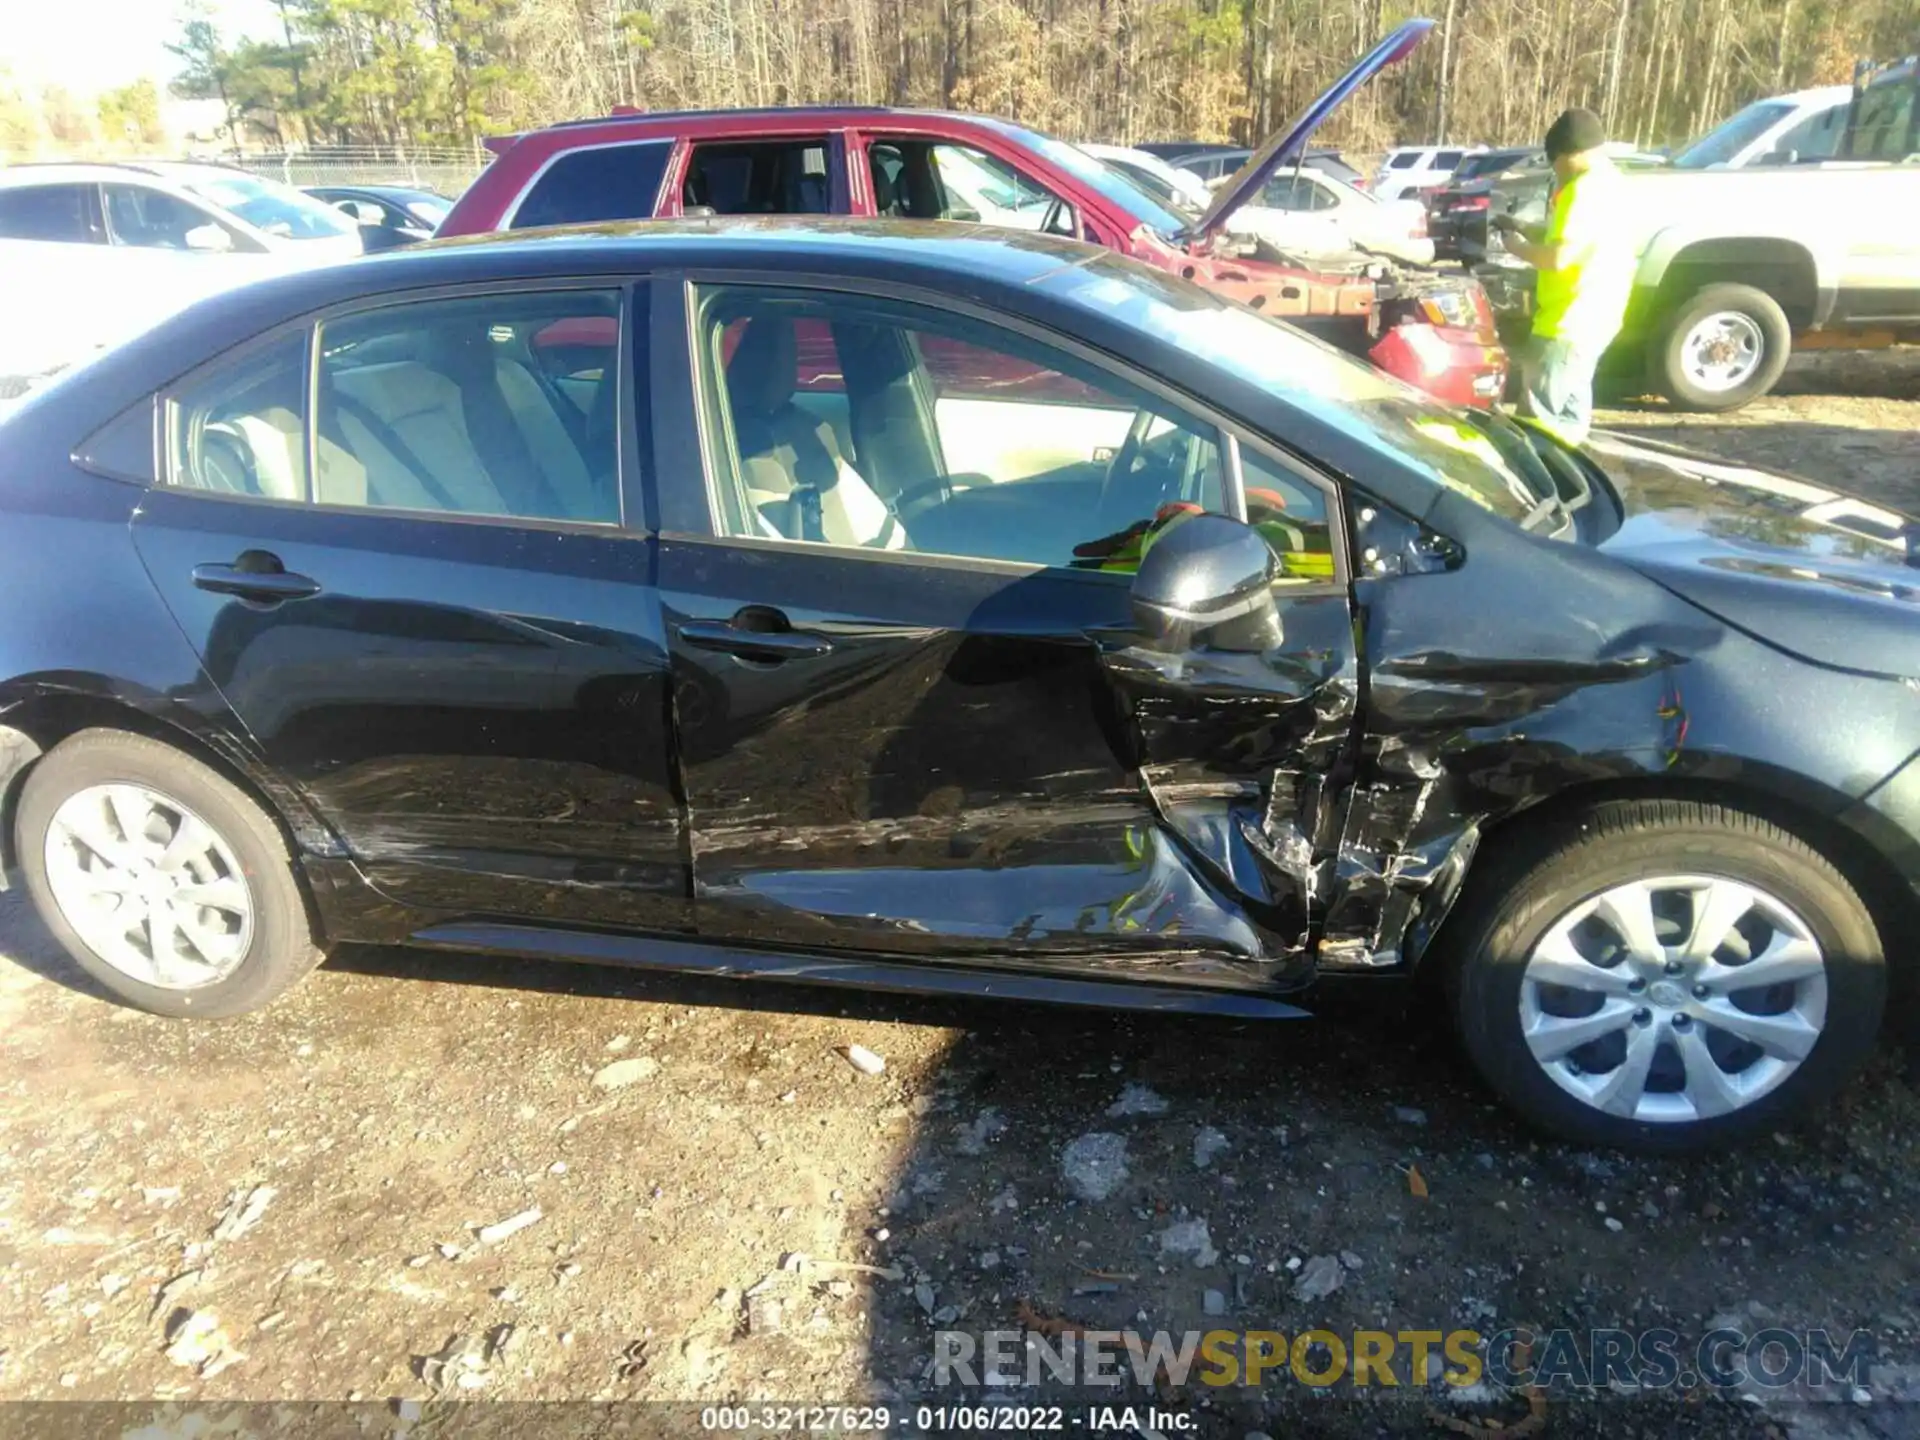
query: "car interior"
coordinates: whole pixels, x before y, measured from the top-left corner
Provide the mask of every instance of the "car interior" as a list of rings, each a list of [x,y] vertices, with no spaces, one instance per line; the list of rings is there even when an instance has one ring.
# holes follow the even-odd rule
[[[922,552],[1075,568],[1104,568],[1170,506],[1219,510],[1223,492],[1220,455],[1212,427],[1192,422],[1170,406],[1103,375],[1012,334],[964,335],[976,348],[998,347],[1012,372],[1035,378],[991,390],[998,425],[991,456],[1010,458],[991,474],[950,469],[937,411],[943,397],[924,357],[943,338],[865,302],[741,299],[722,293],[705,310],[717,422],[730,437],[738,487],[724,524],[730,533],[832,545]],[[1033,473],[1010,459],[1045,443],[1048,434],[1079,425],[1090,411],[1104,415],[1115,443]],[[1295,481],[1296,509],[1325,510]],[[1064,402],[1057,398],[1064,375],[1084,391]],[[820,354],[821,336],[830,336],[830,354]]]
[[[703,210],[722,215],[755,214],[827,214],[832,211],[825,139],[818,138],[792,140],[695,144],[689,159],[682,195],[683,208],[690,213]]]
[[[560,331],[575,311],[599,309],[611,325],[618,306],[611,297],[569,296],[557,306],[549,296],[516,313],[510,300],[411,307],[349,318],[323,327],[313,500],[323,504],[610,523],[620,520],[616,457],[617,397],[611,345],[594,358],[576,343],[544,347],[541,336]],[[304,367],[292,351],[280,365],[256,366],[239,387],[219,387],[205,404],[177,400],[178,483],[292,501],[305,497]]]

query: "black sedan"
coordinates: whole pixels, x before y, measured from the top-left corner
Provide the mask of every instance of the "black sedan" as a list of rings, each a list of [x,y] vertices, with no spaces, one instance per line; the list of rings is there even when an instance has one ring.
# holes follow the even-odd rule
[[[360,224],[367,252],[402,247],[429,238],[451,209],[454,202],[435,192],[416,188],[378,185],[306,187],[306,194],[331,204]]]
[[[0,780],[6,847],[47,925],[89,974],[126,1002],[168,1015],[226,1016],[267,1004],[339,943],[358,941],[1126,1007],[1290,1018],[1333,976],[1433,983],[1488,1081],[1535,1123],[1578,1140],[1679,1148],[1764,1129],[1837,1091],[1872,1047],[1887,991],[1884,937],[1910,932],[1920,845],[1920,638],[1905,518],[1826,489],[1603,436],[1580,453],[1500,418],[1449,410],[1279,323],[1112,253],[996,228],[739,219],[448,243],[273,280],[206,301],[31,398],[0,430]]]

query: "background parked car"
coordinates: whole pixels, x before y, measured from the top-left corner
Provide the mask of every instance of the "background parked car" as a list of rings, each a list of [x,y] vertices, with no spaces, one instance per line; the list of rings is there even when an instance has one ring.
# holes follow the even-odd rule
[[[197,298],[263,275],[359,255],[363,248],[359,228],[334,208],[280,183],[227,167],[167,162],[136,164],[21,165],[0,170],[0,379],[44,375],[147,327]]]
[[[435,192],[416,188],[372,185],[305,187],[305,193],[335,207],[361,227],[364,246],[367,252],[395,248],[429,238],[451,209],[453,201]]]
[[[611,115],[489,141],[498,158],[460,197],[438,234],[453,235],[610,219],[688,215],[838,214],[924,220],[989,220],[978,193],[948,186],[948,174],[989,172],[1016,187],[1020,228],[1079,238],[1181,275],[1304,328],[1430,392],[1461,404],[1490,405],[1504,386],[1507,362],[1478,282],[1361,255],[1315,257],[1310,264],[1269,244],[1231,236],[1229,223],[1304,146],[1317,125],[1367,78],[1411,52],[1431,23],[1412,20],[1382,41],[1218,189],[1202,215],[1171,208],[1079,147],[1005,120],[950,112],[820,107]]]
[[[1483,224],[1492,202],[1492,178],[1509,172],[1543,170],[1546,166],[1544,152],[1526,147],[1506,147],[1469,154],[1446,183],[1423,194],[1428,216],[1428,230],[1437,260],[1462,259],[1461,238],[1463,227],[1476,218]],[[1472,227],[1476,242],[1481,239],[1481,226]]]
[[[1426,265],[1434,258],[1424,208],[1412,201],[1382,202],[1321,172],[1288,167],[1269,179],[1256,200],[1237,210],[1227,223],[1229,233],[1264,241],[1276,250],[1304,257],[1360,250]],[[1143,151],[1090,143],[1081,147],[1126,175],[1165,203],[1202,211],[1211,200],[1211,190],[1196,176]]]
[[[1485,148],[1481,146],[1404,146],[1389,151],[1376,174],[1371,190],[1383,199],[1395,199],[1446,182],[1466,156]]]
[[[1232,177],[1255,153],[1246,147],[1222,147],[1164,157],[1171,163],[1194,174],[1210,184]],[[1338,151],[1329,149],[1308,149],[1299,159],[1303,167],[1325,174],[1359,189],[1368,189],[1368,181],[1362,173],[1344,160]]]

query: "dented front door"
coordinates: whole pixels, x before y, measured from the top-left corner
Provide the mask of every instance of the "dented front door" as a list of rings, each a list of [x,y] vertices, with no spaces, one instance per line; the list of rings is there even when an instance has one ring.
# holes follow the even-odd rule
[[[1277,979],[1303,975],[1328,901],[1350,790],[1358,695],[1358,669],[1351,607],[1345,588],[1283,583],[1274,590],[1278,637],[1259,649],[1238,650],[1211,643],[1173,654],[1156,650],[1134,635],[1116,637],[1103,648],[1103,666],[1126,710],[1140,778],[1163,827],[1206,877],[1232,895],[1261,935],[1263,966]]]

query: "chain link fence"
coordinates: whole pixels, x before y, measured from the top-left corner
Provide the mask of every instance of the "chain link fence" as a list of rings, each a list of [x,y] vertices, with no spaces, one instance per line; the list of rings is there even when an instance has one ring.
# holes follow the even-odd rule
[[[260,175],[270,177],[295,186],[352,185],[391,185],[430,190],[456,198],[485,166],[491,155],[478,145],[471,150],[460,148],[393,150],[377,147],[346,147],[245,155],[226,162]]]

